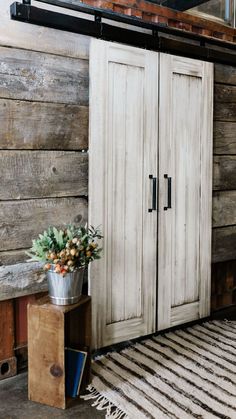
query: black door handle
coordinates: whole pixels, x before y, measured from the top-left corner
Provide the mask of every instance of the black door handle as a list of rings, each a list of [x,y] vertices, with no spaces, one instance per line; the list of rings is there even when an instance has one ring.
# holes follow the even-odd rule
[[[171,208],[171,196],[172,190],[171,192],[172,184],[172,178],[167,175],[169,174],[164,174],[164,178],[167,179],[168,184],[167,197],[167,206],[164,207],[164,210],[167,210]]]
[[[149,175],[149,179],[152,180],[152,208],[150,208],[149,207],[148,212],[152,212],[153,210],[157,210],[157,178],[152,175]]]

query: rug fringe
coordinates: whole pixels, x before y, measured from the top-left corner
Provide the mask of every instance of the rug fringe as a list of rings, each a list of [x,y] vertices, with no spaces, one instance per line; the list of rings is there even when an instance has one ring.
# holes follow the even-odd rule
[[[79,397],[85,400],[95,400],[92,404],[93,407],[96,407],[97,410],[106,410],[106,419],[128,419],[128,417],[126,413],[112,403],[105,397],[100,394],[92,385],[89,385],[86,390],[90,393]]]

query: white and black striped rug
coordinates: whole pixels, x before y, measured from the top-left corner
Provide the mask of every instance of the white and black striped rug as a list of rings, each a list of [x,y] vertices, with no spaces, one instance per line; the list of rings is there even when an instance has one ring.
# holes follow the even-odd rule
[[[96,359],[92,366],[93,377],[92,382],[88,389],[90,394],[82,397],[86,399],[95,399],[93,404],[97,409],[106,411],[106,418],[119,419],[133,419],[152,418],[156,419],[169,418],[187,419],[194,418],[227,418],[236,419],[236,322],[222,321],[211,321],[201,325],[160,335],[133,345],[119,352],[111,352]]]

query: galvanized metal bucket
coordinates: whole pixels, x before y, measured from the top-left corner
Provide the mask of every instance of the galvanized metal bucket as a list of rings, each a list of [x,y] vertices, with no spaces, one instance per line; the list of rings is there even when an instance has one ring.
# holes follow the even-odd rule
[[[47,271],[47,278],[48,282],[49,296],[52,304],[59,305],[65,305],[74,304],[78,302],[81,295],[82,289],[84,272],[84,268],[78,268],[80,269],[73,271],[75,272],[68,273],[64,276],[61,275],[52,271]]]

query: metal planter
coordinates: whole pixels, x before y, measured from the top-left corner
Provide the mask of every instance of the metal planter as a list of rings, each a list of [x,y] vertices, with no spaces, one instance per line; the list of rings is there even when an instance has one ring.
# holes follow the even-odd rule
[[[74,272],[68,273],[64,276],[61,275],[52,271],[47,271],[47,278],[48,282],[49,296],[52,304],[59,305],[65,305],[74,304],[78,302],[82,292],[83,279],[84,273],[84,268],[80,268]]]

